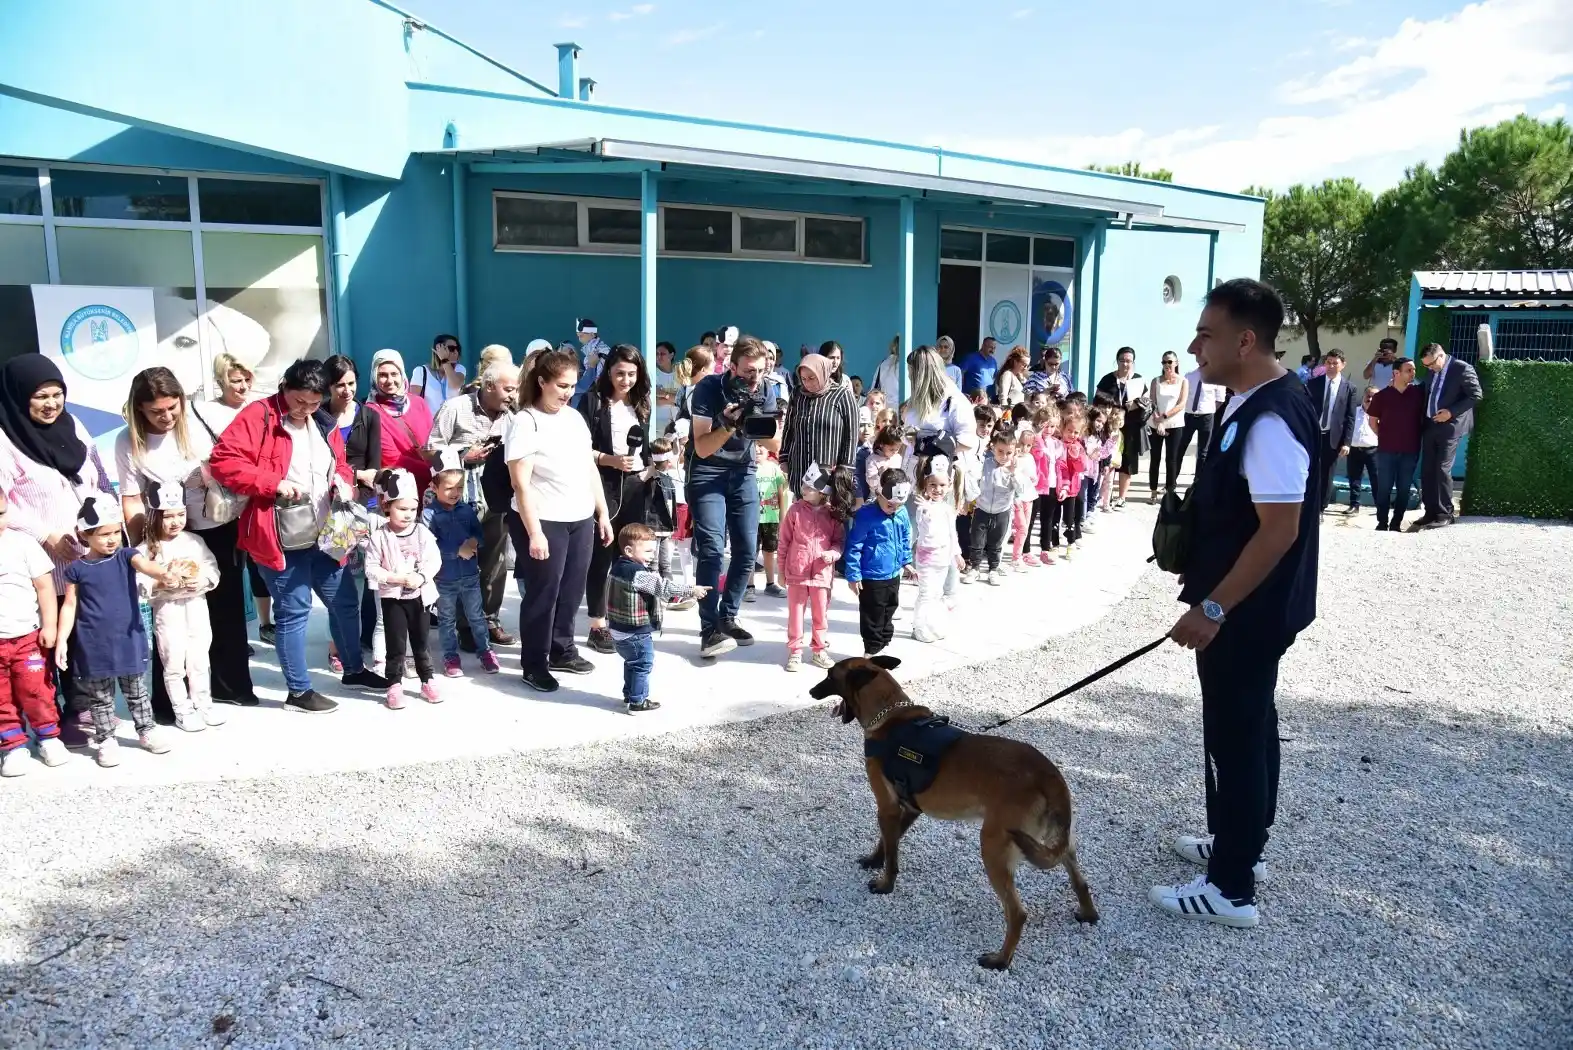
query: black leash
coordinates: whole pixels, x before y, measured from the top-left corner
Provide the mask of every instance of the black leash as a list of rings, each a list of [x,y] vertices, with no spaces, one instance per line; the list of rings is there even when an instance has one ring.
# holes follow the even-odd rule
[[[980,733],[990,732],[1016,719],[1032,713],[1077,691],[1120,669],[1128,664],[1154,650],[1170,639],[1167,634],[1151,642],[1103,667],[1050,697],[1015,715],[996,722],[976,731]]]

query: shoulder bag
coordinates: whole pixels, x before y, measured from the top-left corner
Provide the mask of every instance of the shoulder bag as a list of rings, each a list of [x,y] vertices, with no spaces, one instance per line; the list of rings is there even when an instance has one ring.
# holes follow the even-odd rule
[[[274,502],[275,529],[281,550],[288,552],[305,550],[317,545],[321,524],[318,520],[315,502],[308,491],[297,499],[285,499],[276,496]],[[331,457],[326,477],[331,489],[333,474],[333,463]],[[266,425],[271,429],[273,415],[268,411],[265,418]],[[308,425],[316,425],[308,420]]]
[[[204,498],[204,515],[218,525],[228,524],[238,518],[247,501],[212,478],[210,472],[203,470],[202,475],[205,487]],[[216,446],[219,438],[196,409],[195,402],[187,402],[191,407],[191,413],[208,433],[212,444]]]

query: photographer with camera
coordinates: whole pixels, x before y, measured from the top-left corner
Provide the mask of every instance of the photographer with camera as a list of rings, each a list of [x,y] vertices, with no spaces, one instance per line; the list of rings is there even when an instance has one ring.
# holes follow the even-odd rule
[[[769,353],[760,341],[746,335],[735,342],[726,371],[706,377],[695,386],[691,403],[692,425],[686,492],[694,533],[695,583],[710,590],[699,604],[702,630],[700,656],[710,658],[754,642],[752,635],[737,624],[736,615],[753,573],[757,542],[759,502],[755,476],[754,444],[773,452],[779,451],[778,403],[764,379]],[[724,593],[716,588],[721,576],[723,550],[730,536],[731,550]]]
[[[1394,338],[1384,338],[1380,341],[1377,353],[1365,368],[1363,374],[1369,385],[1380,391],[1391,384],[1398,355],[1398,344]]]

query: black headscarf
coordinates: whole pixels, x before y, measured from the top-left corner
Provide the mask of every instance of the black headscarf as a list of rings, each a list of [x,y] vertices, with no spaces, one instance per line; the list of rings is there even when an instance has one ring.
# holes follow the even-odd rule
[[[65,388],[63,376],[52,360],[37,352],[16,356],[0,367],[0,428],[23,455],[35,462],[53,469],[70,479],[78,481],[89,451],[78,435],[74,418],[65,411],[51,424],[40,424],[29,415],[29,402],[40,387],[53,383]]]

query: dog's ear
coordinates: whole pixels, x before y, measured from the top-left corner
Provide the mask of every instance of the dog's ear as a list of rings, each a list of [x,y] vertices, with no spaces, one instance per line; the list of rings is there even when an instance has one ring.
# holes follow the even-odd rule
[[[849,671],[845,678],[844,696],[852,697],[859,691],[873,683],[877,679],[878,670],[867,667],[858,667]]]
[[[897,668],[901,665],[901,661],[896,657],[880,654],[870,658],[871,662],[877,666],[886,670],[893,670]]]

